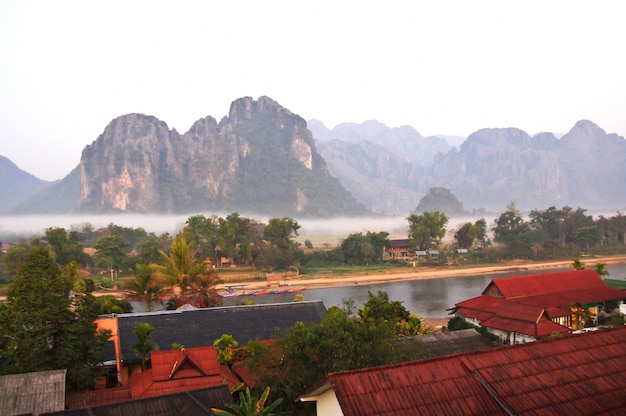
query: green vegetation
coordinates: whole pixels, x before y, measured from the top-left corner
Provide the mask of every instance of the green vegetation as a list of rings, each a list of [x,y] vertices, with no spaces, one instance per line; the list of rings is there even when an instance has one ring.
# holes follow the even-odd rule
[[[137,339],[137,343],[132,345],[132,348],[136,355],[141,358],[142,368],[143,370],[148,369],[150,352],[159,350],[159,346],[151,338],[151,333],[156,329],[146,322],[138,325],[134,328],[133,333]]]
[[[279,407],[283,400],[281,397],[275,400],[268,406],[265,405],[269,396],[270,391],[270,387],[266,387],[259,398],[254,397],[251,392],[249,387],[245,387],[245,391],[240,391],[243,387],[243,383],[240,383],[231,389],[231,394],[235,394],[238,390],[239,393],[236,403],[226,403],[224,406],[234,411],[236,413],[232,413],[221,409],[213,408],[211,410],[215,415],[234,416],[270,416]]]
[[[436,211],[434,212],[425,212],[421,215],[413,214],[406,218],[409,224],[409,238],[411,242],[411,247],[416,250],[425,250],[437,249],[446,232],[445,227],[450,219],[443,213]]]
[[[390,301],[386,292],[378,292],[377,296],[370,293],[368,302],[359,310],[355,310],[353,301],[346,299],[342,307],[334,306],[330,307],[320,322],[298,323],[273,344],[255,342],[249,343],[249,354],[244,362],[249,368],[254,377],[258,377],[261,385],[269,386],[285,398],[285,407],[289,408],[306,406],[306,404],[294,404],[294,399],[308,387],[321,380],[330,372],[334,372],[383,365],[417,358],[416,352],[397,348],[392,341],[404,331],[403,323],[412,316],[399,301]],[[414,319],[423,323],[418,317]]]
[[[469,323],[463,319],[458,317],[454,317],[449,320],[447,327],[448,331],[452,331],[468,329],[474,329],[482,335],[491,340],[496,342],[497,338],[494,334],[489,332],[487,328],[483,327],[479,327],[475,325]]]
[[[76,390],[93,387],[94,379],[100,370],[99,364],[103,361],[105,344],[110,335],[110,331],[99,331],[94,322],[99,311],[92,293],[94,288],[93,281],[78,278],[76,264],[70,263],[64,270],[58,266],[48,249],[40,246],[31,249],[28,257],[17,273],[14,280],[7,293],[7,305],[0,305],[0,374],[8,374],[59,369],[67,369],[67,385]]]
[[[70,230],[54,227],[47,228],[43,236],[15,242],[0,255],[0,282],[10,283],[34,247],[47,247],[61,266],[76,261],[83,276],[90,272],[97,288],[128,287],[135,299],[150,297],[150,293],[139,294],[124,282],[146,277],[142,265],[149,265],[153,275],[161,267],[166,267],[183,242],[187,247],[185,256],[197,264],[206,263],[207,270],[219,270],[219,278],[227,282],[248,281],[262,281],[264,273],[287,271],[293,266],[308,276],[381,273],[413,265],[401,260],[384,260],[383,252],[389,245],[388,233],[367,231],[350,234],[341,239],[336,236],[297,238],[301,226],[291,217],[274,217],[266,223],[242,216],[235,212],[224,217],[197,215],[189,216],[182,229],[175,238],[166,233],[158,236],[141,228],[120,227],[112,223],[96,231],[88,222]],[[407,216],[407,228],[412,250],[441,250],[438,257],[416,262],[416,267],[461,267],[519,259],[534,260],[563,260],[586,254],[623,254],[625,246],[626,217],[619,211],[615,216],[594,218],[582,208],[563,207],[532,210],[526,218],[513,202],[490,225],[483,219],[458,225],[450,242],[443,243],[448,222],[447,215],[437,211]],[[467,249],[464,256],[456,255],[456,248]],[[96,251],[91,256],[84,252],[85,247]],[[489,231],[493,232],[493,242],[488,235]],[[199,292],[205,283],[199,283]]]

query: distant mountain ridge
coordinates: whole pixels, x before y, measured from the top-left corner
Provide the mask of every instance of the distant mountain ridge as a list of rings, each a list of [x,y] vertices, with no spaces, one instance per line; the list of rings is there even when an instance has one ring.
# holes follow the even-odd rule
[[[435,153],[431,162],[398,152],[396,144],[391,140],[379,139],[389,136],[394,130],[379,122],[375,142],[371,141],[372,135],[363,131],[372,131],[373,121],[362,123],[368,127],[346,123],[329,130],[314,119],[312,132],[322,156],[327,160],[328,168],[356,197],[374,211],[382,214],[395,215],[413,212],[420,201],[432,187],[449,189],[469,211],[483,211],[500,212],[514,199],[520,209],[542,209],[553,205],[560,207],[567,205],[592,209],[619,209],[626,206],[626,177],[622,172],[626,156],[626,139],[615,134],[608,134],[591,121],[582,120],[558,140],[553,133],[540,133],[532,137],[518,128],[496,128],[482,129],[469,136],[459,147]],[[417,133],[410,138],[413,148],[432,147]],[[372,165],[379,168],[379,175],[370,175]],[[425,155],[424,151],[416,150],[414,154]],[[378,147],[378,152],[372,151],[373,147]],[[386,128],[388,133],[380,133]]]
[[[0,212],[24,200],[40,191],[50,185],[52,182],[42,180],[29,173],[22,170],[6,157],[0,155]]]
[[[0,211],[10,214],[47,213],[107,213],[114,212],[161,213],[236,212],[253,215],[308,217],[356,216],[372,213],[387,215],[407,215],[428,203],[428,209],[435,209],[439,201],[453,200],[448,194],[429,195],[429,190],[446,189],[467,212],[479,211],[500,212],[513,200],[521,210],[566,205],[591,209],[621,209],[626,207],[626,177],[622,171],[626,161],[626,139],[615,134],[608,134],[591,121],[582,120],[560,138],[549,132],[531,136],[518,128],[486,128],[477,131],[463,141],[453,137],[456,146],[449,145],[444,136],[423,137],[412,126],[390,128],[374,119],[361,124],[343,123],[330,130],[317,120],[305,120],[267,97],[244,97],[233,102],[228,116],[217,122],[211,115],[201,119],[182,135],[157,118],[140,114],[128,114],[114,119],[94,142],[84,148],[79,165],[63,180],[52,183],[40,180],[18,168],[6,158],[0,158]]]

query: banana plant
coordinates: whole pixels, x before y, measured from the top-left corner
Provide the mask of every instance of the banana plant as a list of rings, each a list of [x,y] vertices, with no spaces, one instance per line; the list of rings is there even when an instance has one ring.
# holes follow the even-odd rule
[[[270,389],[268,385],[259,398],[253,397],[251,393],[250,388],[246,386],[245,391],[239,391],[239,399],[237,403],[226,403],[225,406],[235,412],[233,413],[225,410],[214,408],[211,409],[215,415],[226,416],[269,416],[282,403],[283,399],[279,398],[266,407],[265,404],[269,395]],[[231,394],[233,394],[242,388],[245,383],[239,383],[231,389]]]

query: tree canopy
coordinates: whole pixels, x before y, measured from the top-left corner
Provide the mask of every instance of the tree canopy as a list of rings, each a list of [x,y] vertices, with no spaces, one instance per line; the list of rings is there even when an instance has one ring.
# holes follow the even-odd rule
[[[24,265],[21,267],[7,293],[7,305],[0,307],[0,371],[5,374],[62,369],[67,369],[68,385],[78,389],[91,387],[95,376],[99,371],[106,342],[110,335],[110,331],[99,331],[93,320],[97,317],[98,309],[92,293],[94,287],[91,281],[79,280],[75,274],[76,266],[64,271],[59,268],[47,249],[39,247],[33,249]]]
[[[370,299],[363,309],[355,312],[351,301],[345,301],[343,307],[334,306],[330,307],[320,322],[298,323],[273,344],[254,342],[249,344],[250,354],[245,361],[254,376],[259,378],[260,384],[270,386],[273,392],[282,392],[282,396],[286,398],[285,404],[290,403],[307,388],[323,379],[328,373],[375,366],[402,361],[410,357],[417,358],[413,352],[411,357],[404,351],[397,349],[392,341],[398,335],[397,324],[412,316],[400,302],[390,301],[386,292],[378,292],[377,296],[370,293]]]
[[[433,212],[425,212],[421,215],[413,214],[406,218],[409,224],[409,237],[412,248],[420,250],[430,250],[438,247],[440,242],[446,234],[446,228],[449,218],[443,213],[437,211]]]

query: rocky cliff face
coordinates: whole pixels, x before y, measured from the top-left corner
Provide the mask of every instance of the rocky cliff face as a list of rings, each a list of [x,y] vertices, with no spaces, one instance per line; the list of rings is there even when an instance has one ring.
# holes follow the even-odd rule
[[[322,123],[312,120],[307,123],[266,96],[257,100],[247,97],[232,102],[229,115],[218,123],[212,116],[201,119],[182,135],[154,117],[131,113],[113,120],[98,139],[84,149],[80,164],[71,174],[11,209],[8,213],[130,212],[149,213],[237,212],[247,214],[327,217],[365,214],[368,210],[389,215],[409,215],[431,188],[444,188],[456,196],[468,211],[483,210],[500,213],[513,200],[521,210],[568,206],[592,209],[624,209],[626,205],[626,178],[622,172],[626,162],[626,139],[607,133],[590,121],[582,120],[560,139],[548,132],[532,136],[517,128],[482,129],[469,136],[459,148],[453,148],[437,137],[424,138],[412,127],[390,128],[372,120],[361,125],[346,122],[329,131]]]
[[[626,179],[622,172],[626,156],[626,140],[614,134],[607,134],[594,123],[583,119],[559,140],[551,133],[543,133],[532,136],[517,128],[482,129],[469,136],[458,149],[428,143],[413,130],[410,136],[401,136],[398,131],[376,122],[367,122],[362,125],[343,124],[330,131],[321,123],[311,119],[309,124],[322,154],[327,161],[330,171],[367,207],[377,212],[404,215],[412,211],[430,188],[442,187],[450,190],[470,210],[502,211],[513,199],[521,209],[548,208],[551,204],[560,207],[567,205],[592,209],[620,209],[626,205]],[[402,146],[392,137],[401,137],[413,147]]]
[[[362,214],[367,211],[329,174],[324,161],[316,151],[313,140],[304,120],[267,97],[261,97],[257,101],[247,97],[233,101],[228,116],[218,123],[211,117],[200,119],[184,135],[169,129],[166,123],[153,117],[139,114],[131,114],[119,117],[111,122],[97,140],[84,149],[76,177],[70,180],[79,181],[79,194],[73,210],[83,212],[190,213],[207,211],[273,215],[321,216]]]
[[[437,157],[428,174],[431,184],[449,188],[468,207],[499,211],[510,201],[516,200],[521,209],[546,208],[552,205],[559,207],[566,205],[603,209],[624,207],[625,201],[626,182],[620,168],[626,160],[626,141],[615,134],[608,135],[591,121],[580,121],[564,136],[559,140],[551,134],[540,134],[533,137],[518,129],[483,129],[469,136],[458,152],[453,151]]]
[[[331,174],[337,177],[346,188],[361,202],[374,212],[384,214],[398,214],[405,215],[413,211],[427,188],[426,170],[433,162],[436,155],[452,148],[440,137],[423,137],[413,128],[409,126],[391,128],[374,120],[367,121],[361,124],[343,123],[336,126],[333,130],[329,130],[319,121],[309,120],[308,125],[316,141],[317,147],[327,163]]]

